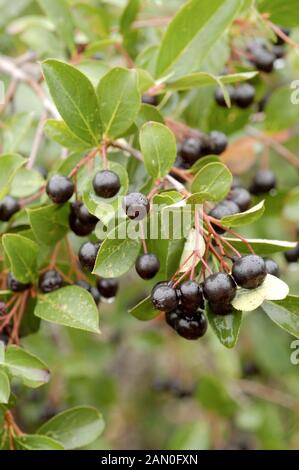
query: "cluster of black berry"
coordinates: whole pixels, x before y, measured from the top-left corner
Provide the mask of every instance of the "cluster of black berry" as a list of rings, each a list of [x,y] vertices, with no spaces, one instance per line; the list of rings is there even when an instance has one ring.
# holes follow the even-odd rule
[[[255,97],[255,89],[252,85],[248,83],[244,83],[234,87],[230,86],[227,87],[227,91],[230,97],[231,105],[235,105],[241,109],[245,109],[252,105],[254,101]],[[215,99],[217,104],[222,107],[227,107],[223,91],[219,86],[215,93]]]
[[[271,73],[273,70],[275,61],[278,59],[283,58],[285,54],[285,43],[283,39],[276,35],[276,42],[270,44],[261,38],[254,41],[250,43],[248,47],[248,51],[250,55],[250,61],[256,68],[259,71],[267,73]],[[290,30],[286,28],[281,28],[284,33],[289,37]]]
[[[276,262],[269,258],[263,258],[259,256],[251,254],[235,259],[232,268],[232,275],[222,272],[218,272],[209,276],[204,283],[200,284],[193,280],[187,281],[181,284],[179,288],[173,286],[171,282],[160,282],[153,289],[151,295],[152,303],[155,309],[165,312],[165,320],[179,335],[187,339],[192,340],[198,339],[204,335],[207,329],[207,321],[204,312],[206,299],[212,312],[217,315],[226,315],[234,311],[231,303],[236,295],[237,286],[247,289],[254,289],[260,286],[263,282],[267,274],[271,274],[275,276],[279,277],[279,268]]]
[[[200,132],[197,137],[189,137],[184,140],[178,150],[178,154],[177,159],[175,166],[183,169],[187,169],[191,166],[197,161],[201,158],[208,155],[219,155],[225,151],[227,147],[228,143],[227,138],[225,134],[219,131],[214,130],[207,135]]]

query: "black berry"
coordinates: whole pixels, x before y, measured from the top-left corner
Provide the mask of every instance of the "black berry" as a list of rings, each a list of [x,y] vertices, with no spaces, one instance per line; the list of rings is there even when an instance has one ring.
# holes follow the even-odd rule
[[[147,198],[144,194],[136,192],[132,192],[125,196],[123,200],[123,207],[128,217],[133,220],[141,220],[145,218],[149,211],[150,206],[149,202]]]
[[[254,102],[255,94],[255,88],[251,85],[247,83],[246,83],[239,85],[235,90],[235,102],[238,107],[243,109],[247,108]]]
[[[165,320],[168,325],[175,330],[177,321],[178,320],[182,313],[180,309],[178,308],[169,312],[166,312],[165,316]]]
[[[273,70],[273,68],[275,60],[275,55],[270,51],[266,49],[262,48],[257,48],[254,52],[253,58],[251,60],[252,62],[255,66],[257,70],[267,73],[271,73]]]
[[[71,210],[76,216],[80,221],[83,224],[93,225],[95,226],[96,225],[98,221],[97,217],[96,217],[89,212],[87,208],[83,203],[79,201],[75,201],[75,202],[71,204]]]
[[[82,236],[80,237],[86,236],[92,233],[95,227],[95,225],[93,224],[89,224],[81,222],[81,221],[75,214],[71,213],[69,217],[69,225],[71,229],[77,236]]]
[[[189,280],[181,284],[179,291],[180,293],[179,298],[182,309],[186,312],[196,312],[199,308],[204,309],[204,302],[202,288],[197,282]]]
[[[224,96],[223,91],[221,88],[222,87],[217,87],[216,91],[215,92],[215,100],[218,105],[222,107],[227,107]],[[232,105],[235,101],[235,91],[234,87],[230,86],[226,86],[228,87],[226,88],[230,98]]]
[[[58,289],[62,287],[63,283],[63,281],[62,277],[58,272],[54,270],[50,270],[42,274],[39,280],[39,286],[40,290],[44,293],[49,293]]]
[[[209,215],[214,218],[220,220],[224,217],[230,215],[236,214],[240,212],[239,206],[233,201],[230,201],[227,200],[223,201],[218,204],[211,210]],[[225,233],[226,229],[222,228],[215,224],[212,224],[214,229],[217,233],[221,234]]]
[[[20,210],[20,206],[17,200],[14,198],[10,196],[6,196],[0,203],[0,221],[6,222],[9,221],[12,216]]]
[[[188,163],[189,165],[193,165],[202,155],[202,143],[200,139],[198,138],[193,137],[189,137],[183,141],[181,148],[180,153],[184,161]]]
[[[202,311],[192,314],[188,313],[182,314],[176,322],[176,326],[175,328],[178,334],[182,337],[188,340],[195,340],[200,338],[206,333],[208,325],[206,317]]]
[[[284,45],[274,45],[272,49],[273,54],[274,54],[276,59],[280,59],[284,57],[286,51]]]
[[[152,291],[151,297],[154,308],[161,311],[168,312],[176,309],[178,305],[177,295],[175,289],[168,285],[163,284],[159,284],[154,287]]]
[[[154,106],[157,106],[158,104],[158,100],[157,96],[153,96],[145,94],[145,95],[142,96],[142,103],[147,104]]]
[[[101,295],[102,296],[107,299],[114,298],[118,292],[119,284],[117,279],[106,279],[102,278],[97,280],[97,287]]]
[[[53,175],[48,182],[46,187],[46,191],[49,197],[54,203],[59,204],[67,202],[72,196],[74,192],[74,185],[71,179],[65,176],[61,175]]]
[[[119,192],[121,185],[119,177],[115,172],[108,170],[104,170],[99,172],[94,176],[93,183],[93,187],[95,192],[97,196],[104,198],[111,198],[115,196]]]
[[[210,149],[209,153],[217,155],[219,155],[224,152],[227,147],[228,143],[228,142],[227,138],[225,134],[219,131],[212,131],[209,135],[208,140],[209,138],[209,145]]]
[[[272,171],[268,170],[264,170],[262,169],[257,172],[254,177],[251,184],[250,189],[251,194],[258,195],[268,193],[273,189],[276,187],[276,180],[275,176]]]
[[[221,302],[220,303],[216,302],[209,302],[209,306],[211,310],[215,315],[219,315],[224,316],[232,313],[234,310],[233,306],[229,303]]]
[[[289,263],[293,263],[298,261],[299,257],[299,243],[297,243],[296,247],[293,248],[284,252],[284,256],[287,262]]]
[[[232,271],[232,275],[236,283],[240,286],[246,289],[253,289],[259,287],[263,282],[267,274],[266,265],[264,260],[262,257],[255,255],[252,254],[236,259],[233,265]]]
[[[87,270],[92,271],[93,270],[97,255],[99,248],[99,243],[85,242],[80,248],[78,255],[80,263],[82,267],[82,268],[86,268]]]
[[[30,283],[26,284],[20,282],[16,279],[15,278],[12,273],[9,273],[7,277],[7,288],[12,291],[15,292],[23,292],[29,289],[31,285],[29,284]]]
[[[278,264],[271,258],[264,258],[265,266],[266,264],[266,269],[267,273],[277,277],[280,277],[280,270]]]
[[[149,254],[144,254],[138,257],[135,266],[137,272],[142,279],[152,279],[158,272],[160,268],[160,264],[159,260],[155,254],[153,254],[147,253]]]
[[[228,304],[232,301],[235,296],[236,290],[236,285],[233,279],[228,273],[218,272],[208,277],[205,282],[203,288],[204,294],[208,301],[212,304],[217,304],[221,303]]]
[[[240,187],[237,187],[232,190],[226,198],[234,202],[239,208],[241,213],[247,210],[248,210],[251,204],[251,196],[249,192],[244,188]]]
[[[277,34],[276,37],[276,45],[281,45],[285,44],[285,40],[279,36]],[[289,36],[291,31],[290,29],[284,27],[280,27],[280,30],[287,36]]]

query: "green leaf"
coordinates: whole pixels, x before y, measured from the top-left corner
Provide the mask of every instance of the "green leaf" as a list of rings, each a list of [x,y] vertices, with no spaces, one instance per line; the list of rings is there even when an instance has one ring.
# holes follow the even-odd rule
[[[50,19],[55,26],[57,34],[61,37],[62,41],[66,44],[71,53],[74,49],[74,27],[71,15],[70,9],[66,0],[38,0],[39,5],[46,14]]]
[[[265,112],[265,118],[264,125],[266,130],[270,132],[278,132],[284,129],[288,129],[293,126],[298,122],[299,116],[299,107],[294,104],[292,106],[292,93],[294,93],[293,89],[289,85],[287,86],[278,88],[271,95],[267,104]],[[286,106],[286,103],[290,104],[290,106]]]
[[[56,205],[52,204],[35,208],[26,209],[32,229],[35,237],[40,244],[52,246],[54,245],[65,236],[69,229],[68,219],[69,215],[69,205]]]
[[[125,228],[127,229],[127,233],[121,234],[120,238],[117,233],[118,227],[113,231],[113,237],[115,234],[115,238],[111,238],[111,233],[103,242],[98,253],[94,269],[93,274],[106,278],[114,278],[119,277],[129,271],[135,262],[140,251],[141,243],[139,239],[133,239],[129,238],[129,223]],[[131,226],[134,227],[134,222]]]
[[[236,344],[241,326],[242,316],[242,312],[235,311],[230,314],[224,316],[220,315],[215,315],[208,306],[207,313],[209,323],[220,341],[225,347],[229,348],[233,348]]]
[[[4,154],[0,156],[0,200],[4,198],[10,190],[10,186],[17,172],[26,162],[24,158],[17,154]]]
[[[103,125],[103,131],[106,137],[112,139],[122,135],[133,124],[141,105],[141,99],[138,87],[138,78],[135,70],[130,70],[118,67],[115,67],[106,74],[100,81],[97,91],[99,100],[100,114]]]
[[[14,178],[12,183],[10,193],[13,197],[20,198],[24,198],[29,196],[37,192],[45,183],[44,179],[40,173],[36,170],[30,170],[25,168],[21,168],[17,173]]]
[[[299,338],[299,296],[287,296],[284,300],[274,301],[267,301],[262,304],[262,309],[266,312],[270,319],[283,329],[298,338]]]
[[[129,310],[129,313],[133,316],[139,320],[143,321],[147,321],[152,320],[161,314],[161,312],[155,309],[154,309],[150,296],[140,302],[133,308]]]
[[[221,224],[226,227],[238,227],[249,224],[253,223],[259,219],[263,214],[265,210],[264,201],[262,201],[256,205],[248,210],[242,213],[235,214],[230,216],[226,216],[221,219]]]
[[[32,388],[36,388],[48,382],[50,375],[48,368],[41,360],[32,354],[19,347],[15,346],[9,346],[6,351],[5,358],[5,366],[6,368],[12,376],[21,379],[23,383],[27,386]]]
[[[158,178],[162,178],[167,175],[175,160],[176,156],[176,142],[174,134],[165,126],[162,124],[154,122],[148,122],[141,128],[140,135],[140,142],[141,150],[144,156],[144,164],[149,175]]]
[[[0,370],[0,404],[7,404],[9,400],[10,392],[10,384],[9,379],[5,372],[4,372]]]
[[[90,293],[77,286],[67,286],[46,295],[40,295],[34,312],[37,317],[47,321],[82,330],[99,333],[99,316],[97,307]]]
[[[32,435],[26,434],[27,435],[19,436],[14,438],[14,442],[17,450],[64,450],[64,446],[57,441],[49,437],[35,434],[36,435]]]
[[[143,69],[138,68],[137,67],[136,72],[138,76],[138,85],[140,93],[140,94],[144,94],[144,93],[155,85],[155,82],[150,73]]]
[[[190,169],[191,174],[195,174],[201,169],[209,163],[218,163],[219,161],[219,156],[214,155],[210,155],[199,159],[196,163],[194,163]]]
[[[166,90],[177,91],[188,90],[205,86],[209,86],[217,84],[223,88],[225,84],[235,83],[249,80],[256,76],[258,72],[251,72],[239,73],[227,75],[216,77],[215,75],[205,72],[196,72],[184,76],[173,82],[169,84],[166,84]]]
[[[298,15],[293,13],[297,12],[298,4],[297,0],[289,0],[286,2],[283,0],[262,0],[259,5],[259,11],[265,13],[270,13],[270,20],[276,24],[291,28],[299,26],[299,22]]]
[[[53,140],[61,145],[66,148],[74,150],[80,151],[88,149],[90,145],[83,141],[74,134],[67,126],[64,121],[59,120],[49,119],[46,123],[44,129],[45,134],[49,139]]]
[[[224,164],[220,163],[209,163],[200,170],[195,176],[192,183],[191,187],[192,193],[207,193],[207,200],[217,202],[225,198],[230,190],[232,182],[232,175],[228,169]]]
[[[158,78],[167,75],[172,72],[172,79],[190,72],[198,70],[201,64],[208,54],[212,47],[228,27],[236,15],[243,2],[239,0],[211,0],[207,3],[200,0],[191,0],[186,3],[181,8],[170,23],[165,34],[161,44],[157,61],[156,74]]]
[[[120,21],[120,30],[122,35],[126,34],[131,28],[131,26],[138,14],[140,6],[140,0],[128,0],[127,4],[121,16]]]
[[[164,120],[162,115],[160,111],[155,107],[151,105],[146,104],[142,104],[140,108],[139,112],[136,118],[135,123],[139,130],[146,122],[151,121],[152,121],[164,124]]]
[[[296,247],[296,243],[292,242],[283,241],[277,240],[255,239],[247,239],[248,242],[252,247],[257,255],[263,256],[267,256],[272,254],[286,251]],[[226,236],[225,239],[231,243],[241,254],[250,254],[251,252],[247,245],[240,239],[231,238]]]
[[[80,2],[73,5],[72,10],[73,15],[79,30],[83,32],[91,42],[98,40],[100,38],[106,38],[109,33],[110,16],[108,13],[107,9],[100,5],[94,6],[86,3]]]
[[[5,122],[5,127],[3,131],[3,153],[12,153],[18,151],[21,144],[28,133],[31,127],[33,120],[33,112],[28,113],[26,112],[15,114],[9,119]]]
[[[95,441],[101,434],[104,428],[104,421],[101,414],[95,408],[82,406],[67,410],[57,415],[41,426],[37,434],[45,435],[54,439],[63,444],[65,448],[69,450],[83,447]]]
[[[43,62],[43,71],[52,97],[60,114],[72,132],[81,139],[91,145],[98,145],[99,138],[101,133],[101,128],[99,107],[95,91],[92,85],[88,79],[84,74],[74,67],[61,61],[50,59]]]
[[[15,278],[22,283],[28,283],[35,280],[37,273],[37,259],[39,251],[39,247],[34,241],[17,234],[5,234],[2,238],[2,242],[5,253],[10,265],[10,270]]]
[[[221,416],[230,417],[237,411],[238,407],[237,402],[233,399],[224,386],[216,377],[208,376],[203,376],[201,378],[197,393],[197,397],[204,409],[209,410],[216,412]]]

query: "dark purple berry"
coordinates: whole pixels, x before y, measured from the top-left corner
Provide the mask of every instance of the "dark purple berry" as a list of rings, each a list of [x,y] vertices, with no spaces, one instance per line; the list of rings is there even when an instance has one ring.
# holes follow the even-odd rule
[[[297,245],[293,248],[284,252],[284,256],[287,262],[289,263],[293,263],[298,261],[299,257],[299,243],[297,243]]]
[[[46,187],[46,191],[49,197],[53,202],[57,204],[61,204],[67,202],[72,196],[74,192],[74,185],[71,179],[65,176],[61,175],[54,175],[49,180]]]
[[[20,210],[20,205],[18,201],[14,198],[10,196],[6,196],[0,203],[0,221],[6,222],[10,220],[12,216]]]
[[[81,237],[86,236],[92,233],[95,227],[94,224],[89,224],[81,222],[81,220],[73,213],[71,213],[69,217],[69,225],[71,229],[76,235]]]
[[[146,280],[151,279],[159,272],[160,267],[160,263],[158,258],[155,254],[147,253],[149,254],[144,254],[138,257],[138,258],[135,264],[135,268],[137,272],[141,278]]]
[[[185,162],[186,162],[190,165],[193,165],[202,155],[202,144],[201,139],[193,137],[189,137],[183,141],[180,152],[181,156]]]
[[[244,212],[250,208],[251,202],[251,195],[245,188],[239,187],[232,190],[227,197],[227,199],[233,201],[239,207],[240,211],[240,212]]]
[[[217,88],[215,92],[215,100],[219,106],[223,107],[227,107],[227,105],[224,96],[223,91],[221,87],[217,87]],[[230,86],[227,86],[226,88],[230,98],[231,102],[231,104],[233,104],[235,100],[235,91],[234,87]]]
[[[275,59],[275,55],[270,51],[266,49],[262,48],[257,48],[254,52],[253,57],[251,60],[254,65],[255,65],[256,69],[262,72],[269,73],[271,73],[273,70]]]
[[[79,201],[75,201],[71,206],[71,210],[76,216],[80,221],[83,224],[93,225],[95,226],[96,225],[98,221],[97,217],[91,214],[83,203]]]
[[[182,314],[176,322],[176,330],[179,335],[184,338],[188,340],[196,340],[203,336],[206,333],[208,325],[206,317],[204,313],[200,311],[196,313],[191,314],[191,313]]]
[[[209,141],[209,152],[210,154],[219,155],[224,152],[227,147],[228,143],[228,142],[227,138],[225,134],[219,131],[212,131],[209,135],[208,139]]]
[[[58,272],[54,270],[50,270],[42,274],[39,280],[39,289],[44,293],[49,293],[58,289],[62,287],[63,283],[63,281],[62,277]]]
[[[204,301],[202,289],[200,285],[195,281],[190,280],[185,282],[181,285],[179,290],[180,294],[179,298],[182,309],[186,312],[196,312],[199,308],[204,309]]]
[[[100,245],[99,243],[85,242],[81,247],[78,255],[80,263],[82,267],[82,268],[86,268],[87,270],[92,271],[94,267],[98,252]]]
[[[27,290],[31,287],[31,284],[29,283],[25,284],[20,282],[14,277],[12,273],[9,273],[7,277],[7,288],[12,291],[15,292],[23,292]]]
[[[228,304],[232,301],[235,296],[236,292],[236,285],[233,279],[228,273],[218,272],[208,277],[205,282],[203,288],[204,294],[209,303],[213,304],[217,304],[221,303]]]
[[[280,270],[278,264],[271,258],[264,258],[264,261],[266,265],[266,269],[267,273],[277,277],[279,278],[280,276]]]
[[[178,302],[176,294],[176,290],[172,287],[168,285],[163,284],[159,284],[154,287],[151,294],[151,298],[154,308],[161,311],[168,312],[176,309],[178,305]]]
[[[232,275],[236,283],[240,286],[246,289],[254,289],[260,286],[263,282],[267,274],[266,265],[264,260],[262,257],[255,255],[251,254],[238,258],[233,264]]]
[[[245,84],[240,84],[235,90],[235,102],[238,107],[244,109],[249,107],[254,102],[255,94],[255,88],[251,85],[247,83],[243,83]]]
[[[154,106],[157,106],[158,104],[158,100],[157,96],[154,96],[145,94],[145,95],[142,96],[142,103],[147,104]]]
[[[101,296],[107,299],[114,298],[116,295],[118,291],[119,285],[118,280],[113,278],[107,279],[101,278],[97,280],[97,286],[99,293],[100,291]]]
[[[102,170],[104,171],[97,172],[93,180],[93,187],[95,192],[97,196],[107,199],[113,197],[119,192],[121,185],[119,177],[115,172],[108,170]]]
[[[182,313],[180,309],[177,308],[177,309],[165,313],[165,320],[168,325],[172,328],[174,329],[176,328],[176,324],[179,318]]]
[[[150,207],[149,201],[145,195],[141,193],[136,192],[132,192],[125,196],[123,200],[123,209],[125,210],[126,214],[130,219],[135,220],[140,220],[144,219],[147,215],[149,211]]]
[[[240,212],[239,206],[233,201],[231,201],[225,200],[216,205],[210,212],[209,215],[214,218],[220,221],[226,216],[232,215],[236,214]],[[221,234],[225,233],[226,229],[220,227],[214,223],[212,225],[214,229],[217,233]]]
[[[212,312],[216,315],[224,316],[232,313],[234,310],[233,306],[229,303],[222,302],[218,303],[213,303],[209,302],[209,306]]]
[[[272,189],[276,188],[276,180],[275,176],[272,171],[268,170],[266,170],[260,169],[255,175],[253,179],[251,184],[250,189],[251,194],[255,195],[259,195],[269,193]]]

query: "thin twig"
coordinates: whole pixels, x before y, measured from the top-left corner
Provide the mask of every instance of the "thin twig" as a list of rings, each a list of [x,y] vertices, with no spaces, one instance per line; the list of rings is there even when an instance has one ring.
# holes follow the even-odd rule
[[[32,169],[34,166],[38,153],[40,147],[43,139],[43,136],[44,126],[48,116],[48,111],[44,110],[38,124],[35,136],[33,142],[29,158],[27,164],[27,169]]]

